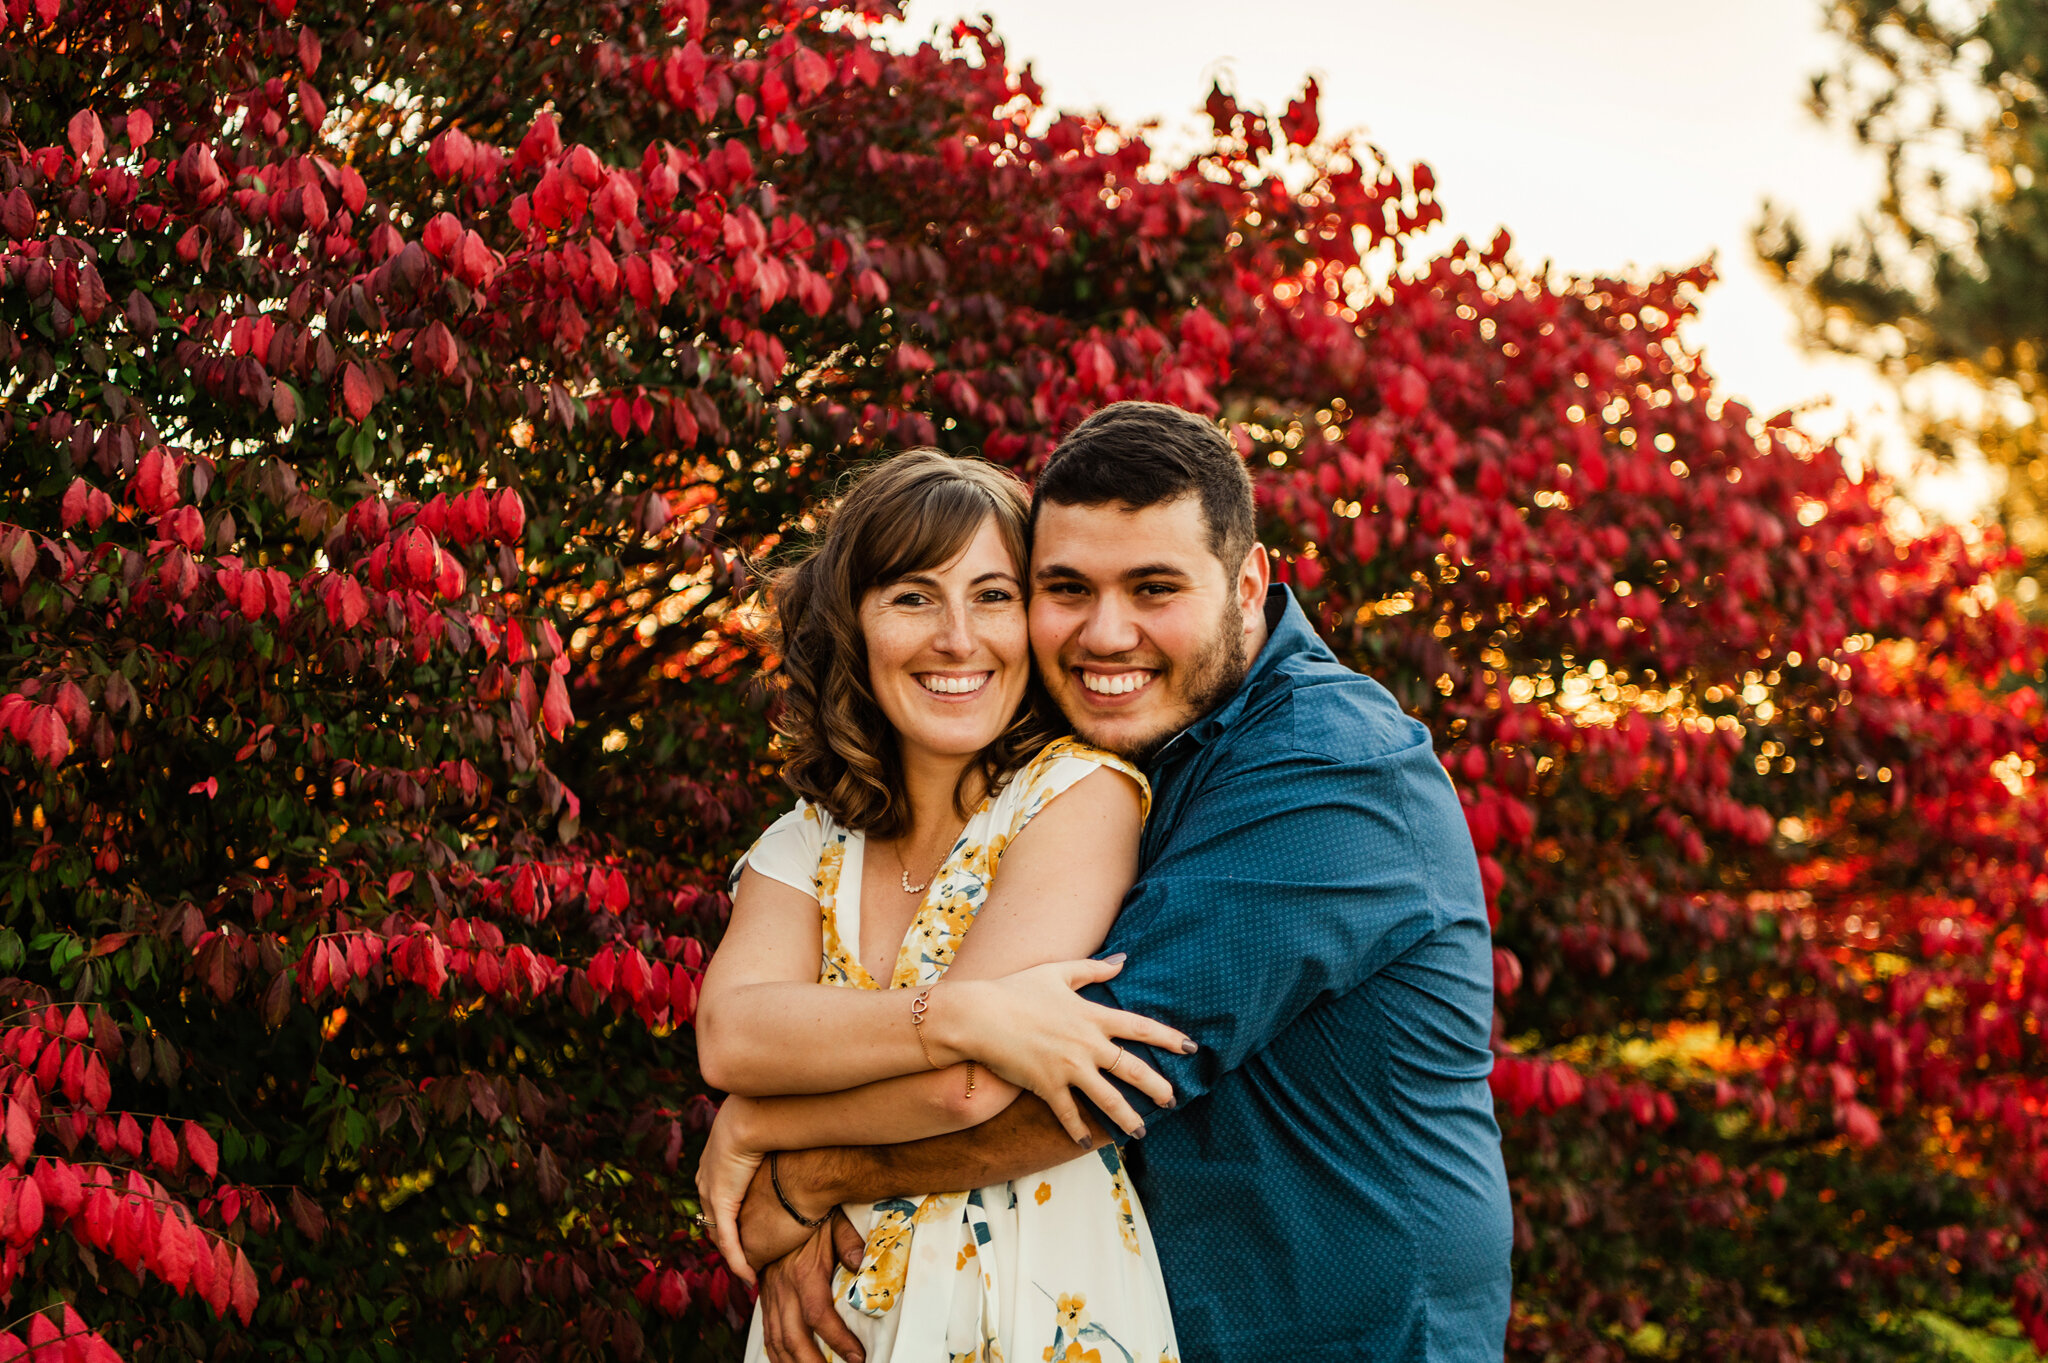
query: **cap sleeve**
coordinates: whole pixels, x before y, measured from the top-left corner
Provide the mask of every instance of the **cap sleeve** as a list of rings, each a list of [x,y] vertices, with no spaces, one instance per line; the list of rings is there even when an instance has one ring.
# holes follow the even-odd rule
[[[776,820],[736,862],[731,873],[731,884],[736,887],[742,870],[749,867],[761,875],[796,889],[813,898],[818,897],[815,876],[825,839],[824,816],[813,806],[801,799],[794,808]]]
[[[1127,760],[1068,736],[1051,742],[1020,770],[1004,793],[1004,802],[1010,806],[1006,835],[1013,840],[1040,810],[1089,774],[1106,767],[1121,772],[1136,785],[1141,800],[1141,817],[1149,815],[1151,796],[1149,784],[1143,774]]]

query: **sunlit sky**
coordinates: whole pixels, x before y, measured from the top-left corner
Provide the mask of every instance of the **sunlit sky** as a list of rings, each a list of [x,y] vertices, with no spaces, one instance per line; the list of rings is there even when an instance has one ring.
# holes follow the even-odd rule
[[[1079,0],[910,0],[900,39],[926,36],[964,16],[991,15],[1015,62],[1029,62],[1054,106],[1104,112],[1125,125],[1156,119],[1164,133],[1201,126],[1200,104],[1217,76],[1241,100],[1278,113],[1313,73],[1321,86],[1324,127],[1361,129],[1397,163],[1428,162],[1451,230],[1481,240],[1506,225],[1522,259],[1572,273],[1639,273],[1714,259],[1721,274],[1692,333],[1724,392],[1765,413],[1801,407],[1807,428],[1844,438],[1845,449],[1902,478],[1917,502],[1946,517],[1967,517],[1988,493],[1981,470],[1917,471],[1886,386],[1861,362],[1803,351],[1791,307],[1752,259],[1751,232],[1766,197],[1793,210],[1812,240],[1838,237],[1878,198],[1882,167],[1841,129],[1820,125],[1806,109],[1811,76],[1837,60],[1838,46],[1822,29],[1820,0],[1724,0],[1712,6],[1654,4],[1639,0],[1270,0],[1083,3]]]

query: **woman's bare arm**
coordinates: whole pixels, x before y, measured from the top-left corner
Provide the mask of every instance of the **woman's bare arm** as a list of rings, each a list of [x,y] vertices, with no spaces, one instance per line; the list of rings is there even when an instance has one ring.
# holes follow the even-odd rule
[[[968,1066],[964,1064],[878,1081],[839,1093],[738,1099],[721,1107],[721,1117],[736,1100],[741,1117],[735,1135],[747,1146],[758,1151],[806,1149],[824,1145],[901,1143],[966,1129],[997,1116],[1021,1091],[976,1065],[972,1092],[968,1088]]]
[[[850,989],[817,983],[822,944],[820,909],[814,897],[748,869],[741,874],[726,934],[705,971],[695,1024],[700,1071],[711,1088],[751,1096],[829,1093],[930,1068],[909,1023],[909,1001],[898,991]],[[967,1057],[935,1054],[943,1063]]]
[[[706,977],[697,1020],[700,1066],[712,1086],[747,1095],[822,1093],[927,1070],[926,1047],[937,1065],[977,1059],[1033,1089],[1059,1082],[1065,1117],[1074,1107],[1066,1085],[1094,1078],[1103,1092],[1088,1091],[1113,1117],[1125,1103],[1088,1062],[1108,1063],[1120,1038],[1179,1048],[1186,1038],[1147,1019],[1096,1006],[1071,995],[1078,984],[1115,975],[1116,963],[1081,960],[1100,946],[1135,873],[1140,826],[1138,793],[1127,777],[1105,768],[1087,776],[1047,805],[1007,848],[987,901],[941,986],[933,991],[922,1047],[901,991],[852,990],[814,984],[820,936],[816,901],[751,871],[742,876],[731,925]],[[1146,1088],[1165,1085],[1133,1058],[1118,1077]]]
[[[760,1098],[730,1097],[722,1104],[699,1162],[695,1179],[701,1203],[736,1274],[752,1282],[738,1237],[738,1210],[765,1154],[852,1142],[860,1146],[902,1143],[967,1129],[998,1115],[1018,1096],[1018,1089],[976,1067],[969,1090],[970,1071],[966,1064],[882,1081],[834,1094]]]

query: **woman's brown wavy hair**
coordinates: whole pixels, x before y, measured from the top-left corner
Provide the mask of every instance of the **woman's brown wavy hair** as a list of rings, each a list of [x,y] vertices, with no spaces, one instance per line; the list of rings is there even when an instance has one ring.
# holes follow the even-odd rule
[[[918,448],[882,461],[859,473],[837,501],[814,513],[822,524],[802,557],[772,575],[765,642],[781,656],[781,699],[775,723],[786,784],[846,826],[885,839],[908,830],[909,813],[895,733],[874,697],[858,610],[867,591],[906,574],[934,570],[954,559],[991,517],[1022,578],[1028,570],[1030,511],[1028,492],[1013,475],[981,459]],[[1012,721],[963,774],[954,801],[962,816],[972,774],[979,772],[992,792],[1063,728],[1034,674]]]

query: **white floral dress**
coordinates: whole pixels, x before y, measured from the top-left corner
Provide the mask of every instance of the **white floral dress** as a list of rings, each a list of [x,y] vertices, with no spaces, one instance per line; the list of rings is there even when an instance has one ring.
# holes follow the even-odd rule
[[[870,1363],[1172,1363],[1178,1356],[1165,1288],[1145,1217],[1114,1145],[1016,1182],[843,1208],[867,1241],[860,1271],[837,1270],[838,1312],[863,1344]],[[889,989],[922,989],[941,978],[983,903],[1007,845],[1045,805],[1094,770],[1107,765],[1133,778],[1150,806],[1144,778],[1123,760],[1067,737],[1050,744],[974,812],[930,887],[898,951]],[[804,801],[760,837],[741,863],[815,897],[822,913],[821,984],[881,989],[858,958],[864,837]],[[758,1308],[745,1353],[749,1363],[766,1358]]]

